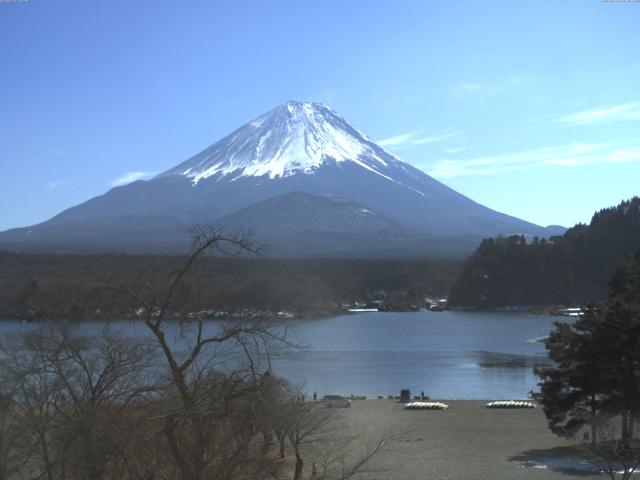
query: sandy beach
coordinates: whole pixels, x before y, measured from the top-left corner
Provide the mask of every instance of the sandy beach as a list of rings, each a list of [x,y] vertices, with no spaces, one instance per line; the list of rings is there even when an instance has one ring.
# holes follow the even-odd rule
[[[372,440],[379,438],[387,431],[403,432],[400,439],[389,442],[385,450],[375,461],[375,466],[386,469],[383,473],[368,473],[366,479],[412,480],[419,479],[480,479],[503,480],[534,479],[545,480],[575,478],[577,472],[571,472],[548,468],[536,468],[531,464],[541,464],[545,459],[562,458],[575,454],[571,442],[559,438],[549,432],[542,408],[528,409],[488,409],[484,407],[485,401],[472,400],[464,401],[444,401],[450,408],[444,411],[406,411],[398,401],[369,399],[354,402],[351,408],[341,409],[337,420],[349,434]]]

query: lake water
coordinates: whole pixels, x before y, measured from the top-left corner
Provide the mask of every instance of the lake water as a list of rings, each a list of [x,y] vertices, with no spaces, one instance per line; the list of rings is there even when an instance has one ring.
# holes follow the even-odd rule
[[[296,337],[309,346],[308,350],[290,354],[274,362],[274,370],[295,382],[304,383],[306,391],[324,394],[332,392],[358,395],[399,394],[400,388],[409,388],[415,395],[423,391],[432,398],[461,399],[494,399],[525,398],[530,389],[536,389],[537,379],[532,371],[535,366],[546,362],[545,345],[535,340],[546,336],[557,318],[519,313],[467,312],[440,312],[388,313],[379,312],[363,313],[313,321],[297,322],[294,327]]]
[[[409,388],[414,395],[423,391],[432,398],[455,399],[500,399],[525,398],[530,389],[536,389],[537,379],[532,371],[535,366],[547,362],[543,344],[536,340],[547,335],[557,317],[537,316],[522,313],[445,311],[441,312],[369,312],[312,320],[292,321],[289,328],[293,340],[306,348],[276,357],[273,361],[274,372],[303,387],[304,391],[321,395],[336,393],[362,395],[398,395],[401,388]],[[112,322],[117,328],[135,336],[147,335],[143,324],[126,321]],[[4,334],[35,326],[16,322],[1,322],[0,329]],[[83,327],[97,332],[104,324],[100,322],[89,322]]]

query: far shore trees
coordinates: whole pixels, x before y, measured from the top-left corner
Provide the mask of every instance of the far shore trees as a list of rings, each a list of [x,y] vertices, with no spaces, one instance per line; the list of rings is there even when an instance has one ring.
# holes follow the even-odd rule
[[[400,291],[412,294],[406,300],[412,305],[421,305],[426,297],[440,298],[446,296],[450,286],[458,272],[460,261],[439,259],[410,259],[404,260],[382,259],[283,259],[270,256],[258,257],[251,256],[227,257],[211,255],[200,259],[182,280],[174,296],[174,304],[197,311],[241,314],[245,309],[257,314],[277,317],[277,312],[289,312],[297,316],[338,314],[343,311],[342,306],[356,301],[369,302]],[[138,318],[139,307],[132,299],[99,287],[125,279],[130,283],[152,278],[155,290],[161,291],[173,275],[184,263],[184,256],[121,255],[19,254],[0,250],[0,317],[8,319],[80,321],[87,320]]]
[[[577,224],[562,235],[544,239],[527,239],[520,235],[485,239],[463,265],[460,273],[449,291],[449,305],[487,309],[514,306],[531,306],[574,305],[607,298],[607,281],[624,255],[636,250],[640,244],[640,197],[634,197],[616,206],[602,210],[594,214],[589,225]]]

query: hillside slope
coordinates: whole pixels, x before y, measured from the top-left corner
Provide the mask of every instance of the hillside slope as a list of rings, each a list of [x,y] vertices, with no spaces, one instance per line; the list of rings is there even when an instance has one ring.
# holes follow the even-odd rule
[[[568,230],[564,235],[553,237],[549,240],[536,240],[528,243],[522,236],[501,237],[486,239],[466,262],[450,293],[450,304],[454,306],[485,308],[526,305],[549,305],[553,304],[574,305],[606,297],[609,277],[623,257],[636,251],[640,246],[640,197],[635,197],[614,207],[604,209],[594,214],[589,225],[579,224]]]

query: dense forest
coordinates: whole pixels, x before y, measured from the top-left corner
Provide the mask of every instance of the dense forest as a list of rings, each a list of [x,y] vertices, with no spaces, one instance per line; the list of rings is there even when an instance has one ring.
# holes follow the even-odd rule
[[[528,240],[521,235],[486,239],[465,263],[447,260],[330,259],[286,260],[261,257],[241,258],[208,257],[200,259],[183,281],[175,298],[176,306],[184,313],[205,310],[233,312],[250,311],[284,311],[299,315],[320,315],[338,313],[347,303],[383,301],[387,308],[398,309],[424,305],[425,297],[449,296],[449,304],[455,307],[490,308],[515,306],[572,305],[605,298],[607,290],[607,280],[622,259],[640,246],[640,198],[636,197],[615,207],[601,210],[594,215],[589,225],[578,224],[561,236]],[[186,259],[181,256],[132,255],[48,255],[22,254],[0,251],[0,318],[45,319],[123,318],[135,316],[134,303],[119,291],[119,287],[136,288],[151,283],[161,292]]]
[[[175,301],[182,311],[190,312],[208,309],[285,311],[300,314],[320,315],[338,312],[344,304],[379,299],[399,308],[406,305],[422,305],[425,297],[446,295],[458,272],[460,262],[440,260],[279,260],[264,258],[232,258],[206,257],[193,267],[182,283]],[[55,318],[64,319],[107,318],[131,316],[134,308],[132,302],[112,287],[134,287],[150,282],[158,289],[166,288],[169,279],[184,263],[186,257],[174,256],[110,255],[37,255],[0,252],[0,318]]]
[[[589,225],[579,224],[568,230],[564,235],[552,237],[548,240],[535,238],[529,242],[522,236],[501,237],[484,240],[479,247],[465,263],[450,292],[450,305],[483,308],[516,306],[555,305],[578,305],[590,300],[602,299],[606,296],[608,278],[625,256],[634,252],[640,245],[640,198],[635,197],[618,205],[595,213]]]

